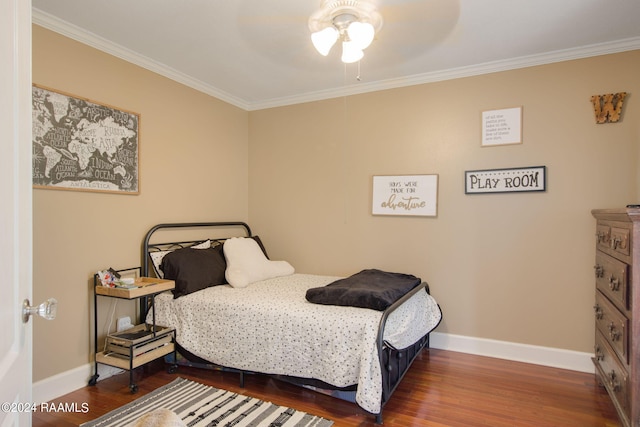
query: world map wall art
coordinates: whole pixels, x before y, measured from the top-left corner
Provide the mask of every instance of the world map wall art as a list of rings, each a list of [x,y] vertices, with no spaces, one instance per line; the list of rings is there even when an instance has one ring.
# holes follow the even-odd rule
[[[33,188],[108,192],[126,194],[139,194],[139,130],[140,118],[138,114],[122,110],[70,95],[34,85],[32,90],[33,118],[32,140],[33,144]]]

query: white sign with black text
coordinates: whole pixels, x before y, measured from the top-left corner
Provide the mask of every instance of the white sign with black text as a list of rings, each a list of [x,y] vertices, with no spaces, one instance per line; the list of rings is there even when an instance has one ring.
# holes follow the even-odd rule
[[[506,109],[486,111],[482,112],[482,147],[514,144],[518,144],[522,143],[522,107],[515,107]]]
[[[393,215],[416,216],[437,216],[437,199],[438,175],[412,175],[390,176],[373,176],[373,200],[372,211],[373,215]]]
[[[546,191],[546,166],[539,166],[535,167],[517,168],[487,170],[465,171],[465,194],[488,193],[521,192],[527,192]]]

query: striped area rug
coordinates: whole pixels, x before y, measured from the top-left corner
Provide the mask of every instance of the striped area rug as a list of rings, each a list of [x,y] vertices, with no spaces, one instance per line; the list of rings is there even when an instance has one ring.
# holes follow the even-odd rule
[[[333,425],[332,421],[258,399],[205,385],[182,378],[177,378],[172,382],[150,393],[95,420],[82,424],[81,427],[111,427],[132,425],[143,415],[159,408],[169,409],[176,413],[185,425],[190,427],[217,426],[249,427],[292,426],[327,427]]]

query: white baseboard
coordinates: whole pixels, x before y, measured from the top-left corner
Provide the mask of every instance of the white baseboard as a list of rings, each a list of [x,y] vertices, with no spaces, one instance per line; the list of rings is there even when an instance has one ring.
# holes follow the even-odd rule
[[[595,373],[594,364],[590,361],[593,354],[561,349],[508,342],[449,334],[433,332],[430,339],[430,347],[440,349],[528,363],[590,373]],[[86,386],[90,378],[93,374],[94,364],[90,363],[39,381],[33,384],[33,401],[39,403],[46,402]],[[105,379],[116,374],[123,372],[121,369],[99,364],[99,380]]]
[[[93,376],[94,370],[94,364],[90,363],[36,382],[32,386],[32,401],[38,403],[48,402],[59,397],[84,387],[88,385],[89,379]],[[99,381],[120,373],[125,372],[121,369],[106,365],[98,364]]]
[[[433,332],[430,339],[430,347],[447,350],[496,358],[516,361],[589,373],[596,373],[591,358],[593,354],[562,349],[530,345],[457,335]]]

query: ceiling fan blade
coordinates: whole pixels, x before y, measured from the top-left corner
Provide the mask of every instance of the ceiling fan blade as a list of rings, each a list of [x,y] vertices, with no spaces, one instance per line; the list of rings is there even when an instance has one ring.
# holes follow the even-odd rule
[[[387,40],[391,43],[418,43],[424,45],[437,42],[446,37],[456,25],[460,12],[458,3],[448,0],[412,1],[387,0],[379,7],[384,20],[384,25],[377,37],[382,40]]]

